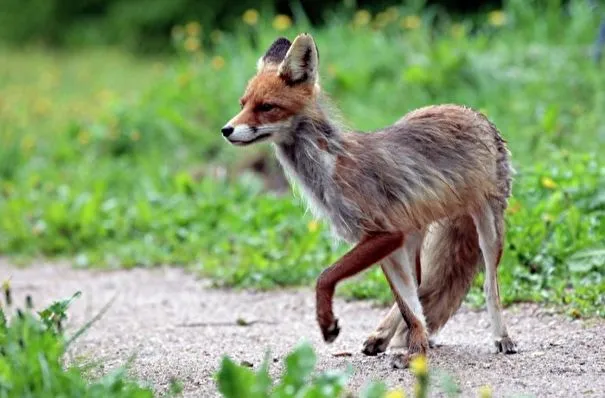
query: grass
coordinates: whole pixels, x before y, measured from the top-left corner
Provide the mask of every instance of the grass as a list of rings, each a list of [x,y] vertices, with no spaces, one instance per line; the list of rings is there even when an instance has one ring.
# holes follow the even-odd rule
[[[4,284],[2,291],[4,298],[0,303],[0,398],[15,397],[80,397],[145,398],[155,396],[149,387],[143,386],[129,378],[122,367],[99,379],[94,380],[87,376],[91,368],[87,365],[71,364],[65,368],[63,361],[64,354],[70,344],[86,327],[71,336],[66,335],[62,326],[67,318],[66,312],[70,304],[78,295],[62,300],[57,301],[47,308],[39,312],[33,310],[32,298],[28,296],[24,307],[16,307],[12,300],[9,284]],[[176,383],[170,393],[180,392]]]
[[[600,18],[581,1],[572,2],[567,15],[554,8],[540,9],[520,0],[513,0],[499,13],[453,22],[439,15],[410,9],[390,9],[373,18],[362,12],[350,15],[339,13],[325,28],[311,29],[302,19],[295,26],[273,25],[270,17],[251,25],[242,24],[233,34],[213,34],[213,50],[200,50],[188,27],[175,29],[176,57],[159,60],[134,59],[118,52],[95,51],[82,53],[3,52],[0,67],[0,136],[4,145],[0,148],[0,252],[28,262],[37,256],[70,258],[78,267],[127,267],[169,264],[188,267],[226,286],[268,288],[311,283],[320,271],[348,249],[331,238],[326,224],[310,219],[297,197],[266,192],[262,178],[242,167],[248,158],[270,152],[265,145],[250,151],[227,146],[218,129],[238,110],[237,100],[263,51],[276,37],[311,30],[319,44],[323,87],[333,98],[352,127],[369,131],[392,122],[413,108],[432,103],[457,102],[482,110],[498,125],[511,148],[518,173],[507,219],[507,246],[500,270],[503,302],[535,301],[558,305],[574,316],[604,315],[605,279],[605,164],[598,155],[604,148],[605,76],[589,55]],[[391,301],[389,290],[378,267],[338,289],[345,296]],[[470,304],[482,305],[481,276],[467,299]],[[437,21],[436,34],[428,30],[430,22]]]

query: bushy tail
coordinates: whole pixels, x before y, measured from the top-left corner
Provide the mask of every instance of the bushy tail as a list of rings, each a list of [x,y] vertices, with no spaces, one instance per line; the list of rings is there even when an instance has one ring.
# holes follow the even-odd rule
[[[459,308],[475,277],[481,257],[477,232],[471,216],[467,215],[432,225],[425,236],[421,256],[422,276],[419,288],[419,294],[427,324],[428,331],[432,334],[440,329]]]

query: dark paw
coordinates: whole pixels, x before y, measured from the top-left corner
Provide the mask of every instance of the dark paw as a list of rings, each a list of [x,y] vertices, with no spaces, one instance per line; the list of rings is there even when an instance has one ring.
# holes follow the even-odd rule
[[[338,324],[338,319],[334,319],[333,323],[328,327],[326,328],[322,328],[322,334],[325,342],[327,343],[331,343],[336,339],[339,334],[340,330],[340,326]]]
[[[385,339],[375,336],[369,336],[363,344],[362,353],[368,356],[375,356],[386,351],[388,343]]]
[[[511,338],[507,336],[495,341],[495,345],[497,349],[497,352],[507,354],[512,354],[517,353],[517,349],[516,345]]]

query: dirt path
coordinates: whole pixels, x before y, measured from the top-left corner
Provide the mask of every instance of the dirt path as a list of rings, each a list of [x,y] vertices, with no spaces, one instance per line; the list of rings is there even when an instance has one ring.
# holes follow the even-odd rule
[[[209,289],[206,283],[176,269],[117,271],[79,271],[56,265],[42,265],[25,269],[13,268],[0,258],[0,281],[10,277],[16,298],[21,301],[26,294],[32,294],[37,308],[81,290],[83,294],[71,309],[71,326],[78,327],[93,316],[117,293],[117,298],[108,313],[83,336],[75,346],[74,355],[84,355],[103,361],[106,371],[123,364],[133,354],[137,354],[134,369],[137,376],[151,382],[159,390],[164,390],[172,376],[184,381],[186,397],[210,397],[219,396],[212,378],[223,353],[259,365],[267,348],[280,361],[271,365],[272,374],[278,374],[285,354],[301,339],[311,340],[319,356],[318,367],[324,369],[344,368],[350,362],[356,370],[350,385],[358,388],[373,379],[382,379],[390,386],[403,385],[409,391],[412,379],[407,371],[391,369],[387,357],[365,357],[359,351],[362,342],[386,310],[364,302],[346,303],[340,300],[334,305],[343,327],[340,336],[331,347],[323,343],[315,323],[313,294],[308,290],[292,290],[264,293],[224,291]],[[533,305],[523,305],[506,310],[510,333],[517,339],[520,353],[513,356],[496,355],[489,352],[491,348],[486,313],[461,309],[436,339],[442,346],[431,351],[429,359],[432,367],[447,371],[458,380],[465,396],[475,396],[479,386],[490,384],[498,396],[574,397],[605,397],[605,321],[570,321]],[[237,318],[264,321],[248,326],[236,326]],[[352,351],[353,357],[332,357],[331,352]],[[181,327],[180,324],[206,323],[195,327]]]

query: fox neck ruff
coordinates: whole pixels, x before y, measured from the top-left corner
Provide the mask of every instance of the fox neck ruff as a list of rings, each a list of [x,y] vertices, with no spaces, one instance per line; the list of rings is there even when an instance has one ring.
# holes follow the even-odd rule
[[[316,218],[327,218],[330,222],[334,233],[337,237],[350,242],[356,242],[361,236],[361,232],[359,220],[359,210],[354,203],[346,200],[335,181],[336,164],[338,159],[349,156],[346,150],[346,136],[334,123],[327,119],[318,119],[302,116],[293,123],[291,139],[286,142],[274,144],[277,157],[285,172],[291,184],[299,188],[308,207]]]

